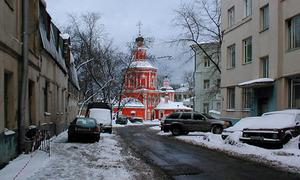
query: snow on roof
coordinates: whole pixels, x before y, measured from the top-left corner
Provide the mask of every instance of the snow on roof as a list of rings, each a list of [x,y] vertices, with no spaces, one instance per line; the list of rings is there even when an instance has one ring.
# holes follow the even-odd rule
[[[134,98],[126,98],[122,99],[121,103],[121,107],[132,107],[145,108],[144,104],[141,103],[138,99]],[[118,104],[113,105],[116,107],[117,105]]]
[[[181,87],[177,89],[176,88],[175,92],[188,92],[189,90],[189,88],[187,87]]]
[[[183,105],[183,102],[175,102],[168,100],[168,102],[164,101],[166,100],[161,100],[161,101],[157,106],[155,109],[163,110],[168,109],[183,110],[192,110],[192,108],[187,107]]]
[[[130,68],[145,68],[154,69],[158,69],[151,64],[151,63],[146,60],[137,60],[133,62],[132,62],[130,66]]]
[[[61,39],[69,39],[70,37],[70,35],[66,33],[62,34],[59,35],[63,38]]]
[[[274,79],[268,78],[259,78],[257,79],[256,79],[244,82],[238,84],[238,86],[242,86],[258,83],[265,83],[274,82]]]

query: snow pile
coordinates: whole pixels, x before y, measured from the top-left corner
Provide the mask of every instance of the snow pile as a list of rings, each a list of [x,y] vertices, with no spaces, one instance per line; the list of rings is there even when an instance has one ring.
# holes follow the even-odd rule
[[[157,130],[161,130],[161,127],[159,126],[153,126],[151,127],[150,128],[150,129]]]
[[[11,135],[15,134],[16,132],[12,130],[10,130],[6,128],[4,130],[4,135],[8,136]]]
[[[256,79],[244,82],[243,83],[239,83],[238,86],[242,86],[258,83],[267,83],[274,82],[274,79],[268,78],[258,78],[260,79]]]
[[[275,149],[277,150],[270,149],[266,149],[246,144],[239,141],[240,132],[231,133],[225,140],[222,140],[221,135],[211,134],[213,133],[194,132],[184,136],[176,136],[175,138],[186,142],[212,149],[224,152],[232,156],[235,156],[258,162],[264,163],[268,165],[272,165],[289,170],[291,172],[299,172],[300,168],[300,151],[298,148],[298,144],[300,136],[294,138],[281,149]],[[161,131],[157,134],[171,136],[171,133],[164,133]]]

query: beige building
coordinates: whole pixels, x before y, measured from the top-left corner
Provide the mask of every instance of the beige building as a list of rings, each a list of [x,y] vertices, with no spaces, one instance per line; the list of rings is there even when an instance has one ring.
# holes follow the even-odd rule
[[[300,9],[300,0],[295,0],[222,0],[222,31],[224,34],[224,38],[221,51],[222,55],[222,72],[221,83],[223,100],[222,103],[222,116],[227,117],[241,118],[247,116],[253,116],[260,115],[267,111],[279,110],[289,108],[300,108]]]
[[[29,29],[28,33],[29,37],[28,50],[28,85],[26,103],[25,132],[34,127],[49,130],[52,134],[60,132],[67,127],[67,124],[77,116],[77,107],[79,86],[74,61],[69,48],[70,40],[68,37],[63,39],[59,30],[56,25],[52,23],[51,18],[46,10],[46,5],[44,1],[33,1],[29,0]],[[22,14],[22,0],[2,0],[0,3],[0,155],[0,166],[8,161],[17,155],[18,121],[20,120],[19,111],[21,91],[22,68],[22,25],[23,21]]]

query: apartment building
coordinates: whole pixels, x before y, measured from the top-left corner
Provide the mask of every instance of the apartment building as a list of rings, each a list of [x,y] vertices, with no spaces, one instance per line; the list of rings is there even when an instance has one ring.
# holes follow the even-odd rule
[[[61,37],[61,33],[55,24],[51,21],[51,17],[46,10],[46,5],[45,1],[39,0],[37,1],[29,1],[29,19],[28,36],[29,40],[28,44],[28,81],[25,111],[25,132],[32,128],[47,130],[53,135],[58,133],[67,127],[67,124],[76,117],[77,113],[78,92],[79,88],[76,71],[73,58],[70,49],[70,39]],[[22,67],[22,45],[23,5],[21,0],[2,0],[0,3],[0,155],[0,166],[6,163],[18,154],[18,126],[20,119],[20,97],[23,92],[21,91]]]
[[[220,89],[221,75],[214,64],[211,61],[203,52],[197,45],[193,45],[192,47],[195,53],[195,67],[194,71],[195,91],[195,97],[194,101],[195,105],[194,110],[200,112],[209,113],[210,110],[221,111],[221,98]],[[204,43],[200,46],[207,52],[218,65],[221,65],[220,51],[219,43]]]
[[[227,117],[239,118],[247,116],[256,116],[268,111],[280,110],[288,108],[300,108],[300,9],[300,1],[296,0],[280,0],[276,1],[270,0],[222,0],[222,31],[224,35],[223,43],[221,49],[222,62],[221,91],[223,99],[222,104],[222,116]]]

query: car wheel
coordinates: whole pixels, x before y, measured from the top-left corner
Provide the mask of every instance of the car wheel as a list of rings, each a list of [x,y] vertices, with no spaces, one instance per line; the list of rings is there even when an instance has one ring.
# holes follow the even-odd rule
[[[211,130],[212,133],[215,134],[221,134],[223,132],[223,128],[220,126],[213,126]]]
[[[175,127],[172,127],[171,131],[173,136],[178,136],[178,135],[182,134],[181,128],[177,126],[173,126]]]

